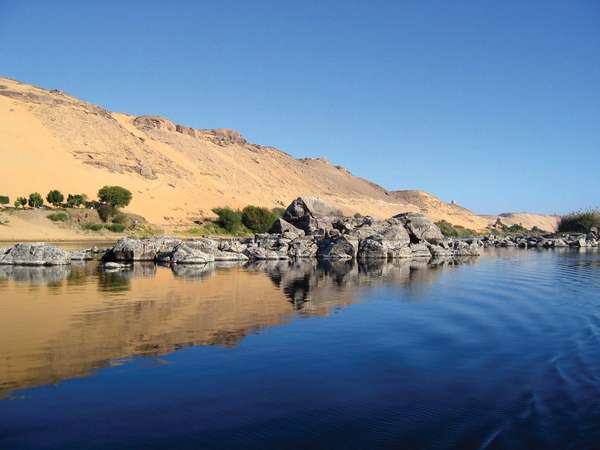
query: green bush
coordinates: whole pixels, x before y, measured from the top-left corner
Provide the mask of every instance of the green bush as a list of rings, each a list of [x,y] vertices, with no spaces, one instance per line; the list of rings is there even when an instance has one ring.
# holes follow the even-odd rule
[[[228,233],[234,234],[239,232],[243,229],[242,220],[242,215],[240,211],[226,207],[224,208],[216,208],[212,210],[218,217],[214,222]]]
[[[445,237],[454,237],[458,238],[471,237],[475,236],[478,234],[476,231],[457,225],[453,225],[445,220],[442,220],[435,223]]]
[[[527,233],[531,231],[524,227],[520,224],[513,224],[513,225],[505,227],[505,231],[509,233],[517,234],[518,233]]]
[[[39,208],[39,207],[43,206],[44,201],[40,193],[34,192],[29,195],[28,204],[30,207],[35,208]]]
[[[278,217],[270,210],[266,208],[249,205],[244,208],[241,215],[242,223],[250,230],[256,233],[263,233],[268,231]]]
[[[67,201],[67,203],[68,207],[72,208],[81,206],[85,204],[87,197],[85,194],[68,194]]]
[[[0,195],[0,204],[2,205],[6,205],[10,203],[10,200],[8,196]]]
[[[53,213],[48,215],[47,218],[52,221],[57,221],[64,222],[68,220],[69,219],[69,215],[67,213],[63,212],[56,212],[58,213]]]
[[[129,228],[131,224],[131,220],[129,216],[127,214],[120,212],[118,212],[113,218],[112,220],[113,224],[118,224],[122,225],[126,228]]]
[[[117,223],[111,223],[113,224],[105,225],[105,226],[109,231],[119,233],[123,232],[125,230],[125,226],[121,224]]]
[[[51,190],[47,195],[46,199],[49,204],[51,204],[56,207],[60,205],[64,200],[64,196],[60,191],[56,190]]]
[[[103,186],[98,192],[98,197],[100,201],[107,204],[112,206],[114,208],[123,207],[127,206],[130,202],[132,198],[132,193],[128,190],[120,186]]]
[[[559,232],[570,232],[585,233],[590,231],[594,227],[600,229],[600,210],[596,209],[591,209],[589,210],[584,210],[570,213],[561,217],[558,227]]]
[[[82,227],[87,230],[94,231],[99,231],[103,229],[104,228],[104,224],[96,223],[87,223],[82,226]]]
[[[107,222],[111,217],[115,216],[118,212],[116,208],[108,204],[98,204],[97,206],[97,210],[98,214],[103,222]]]

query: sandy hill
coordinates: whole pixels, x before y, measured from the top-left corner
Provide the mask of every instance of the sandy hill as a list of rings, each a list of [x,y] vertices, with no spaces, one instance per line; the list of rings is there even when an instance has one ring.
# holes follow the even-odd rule
[[[0,153],[4,169],[0,185],[0,192],[13,198],[35,191],[45,194],[54,187],[64,192],[82,192],[94,199],[99,187],[106,184],[124,185],[135,195],[129,209],[144,216],[155,224],[184,224],[211,214],[211,209],[218,206],[242,207],[251,204],[272,207],[285,205],[298,196],[316,196],[350,214],[356,212],[385,218],[403,211],[422,211],[433,217],[471,228],[482,229],[496,219],[477,215],[461,206],[446,203],[427,193],[416,191],[389,192],[381,187],[323,159],[297,159],[277,149],[247,142],[238,132],[228,129],[196,129],[177,124],[165,118],[153,116],[134,116],[109,111],[56,90],[46,90],[6,78],[0,78]],[[530,215],[523,218],[525,227],[551,222],[542,216]]]

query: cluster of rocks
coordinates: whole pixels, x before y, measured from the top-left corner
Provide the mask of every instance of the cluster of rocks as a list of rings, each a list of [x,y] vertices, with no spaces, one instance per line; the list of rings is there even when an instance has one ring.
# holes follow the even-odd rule
[[[391,260],[404,258],[435,259],[480,255],[481,243],[477,240],[454,240],[444,238],[438,227],[423,215],[415,213],[403,213],[386,220],[376,220],[370,217],[344,217],[339,210],[330,207],[317,199],[299,198],[290,204],[283,217],[275,222],[268,233],[258,234],[251,238],[217,240],[205,238],[190,241],[169,237],[145,238],[122,238],[109,250],[89,249],[72,253],[42,243],[20,244],[8,249],[0,249],[0,264],[29,265],[62,265],[77,260],[82,261],[96,259],[101,253],[103,262],[110,268],[118,268],[134,261],[149,261],[165,264],[204,264],[215,261],[284,260],[303,258],[317,258],[323,260]]]
[[[287,209],[283,218],[277,220],[267,234],[258,234],[251,238],[235,240],[215,240],[206,238],[189,241],[168,237],[141,239],[123,238],[103,256],[105,261],[116,263],[135,261],[150,261],[169,264],[203,264],[216,261],[277,260],[302,258],[367,260],[372,259],[391,260],[399,258],[448,258],[466,256],[476,256],[480,254],[480,243],[476,240],[453,240],[444,238],[438,227],[423,215],[414,213],[401,214],[386,220],[376,220],[369,217],[351,218],[342,216],[338,210],[329,207],[316,199],[297,198]]]
[[[493,235],[487,236],[480,239],[482,246],[486,248],[492,247],[497,248],[507,248],[511,247],[528,248],[564,248],[568,247],[585,248],[600,247],[600,240],[598,235],[595,231],[585,234],[565,234],[558,236],[546,235],[548,236],[523,236],[525,235],[500,237]]]

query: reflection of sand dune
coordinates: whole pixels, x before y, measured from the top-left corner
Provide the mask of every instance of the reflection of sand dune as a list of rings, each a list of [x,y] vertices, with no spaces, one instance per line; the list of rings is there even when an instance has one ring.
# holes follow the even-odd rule
[[[361,287],[390,283],[403,286],[416,280],[420,283],[433,281],[440,269],[416,268],[413,263],[406,261],[390,264],[359,265],[351,262],[316,263],[312,260],[294,263],[280,262],[255,263],[246,268],[209,265],[172,270],[152,265],[135,265],[131,271],[103,272],[94,263],[43,273],[36,268],[21,268],[0,271],[0,329],[2,333],[0,344],[0,392],[22,387],[41,385],[88,374],[90,370],[107,365],[114,359],[137,355],[161,355],[189,345],[234,345],[246,335],[263,327],[284,323],[292,314],[325,315],[334,307],[351,304],[360,298]]]

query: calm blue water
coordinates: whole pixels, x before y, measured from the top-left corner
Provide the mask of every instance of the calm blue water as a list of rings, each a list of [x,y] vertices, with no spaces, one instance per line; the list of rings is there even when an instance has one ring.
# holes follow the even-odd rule
[[[168,268],[140,267],[130,273],[104,273],[92,265],[75,267],[63,275],[0,273],[0,314],[23,326],[0,332],[0,354],[6,380],[0,402],[0,449],[31,449],[463,449],[600,449],[600,255],[597,251],[514,251],[492,253],[465,264],[430,267],[413,263],[364,267],[340,264],[315,267],[309,265],[265,264],[248,268],[218,267],[174,273]],[[26,322],[41,308],[58,311],[46,319],[57,327],[46,335],[37,315],[32,330]]]

